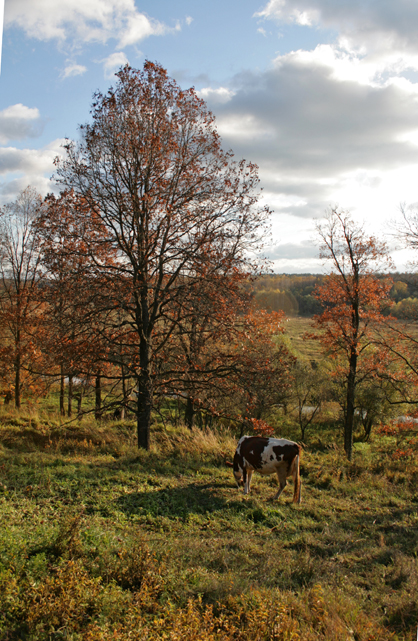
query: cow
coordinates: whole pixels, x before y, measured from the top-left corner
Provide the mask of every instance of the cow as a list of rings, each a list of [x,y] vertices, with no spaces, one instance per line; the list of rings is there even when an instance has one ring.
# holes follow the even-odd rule
[[[301,446],[295,442],[284,439],[269,438],[254,436],[243,436],[238,443],[233,462],[233,472],[238,487],[243,479],[245,496],[250,492],[250,485],[253,472],[255,469],[263,475],[278,474],[279,488],[273,499],[279,498],[287,483],[286,478],[292,475],[294,484],[294,490],[293,503],[301,503],[301,490],[300,467]]]

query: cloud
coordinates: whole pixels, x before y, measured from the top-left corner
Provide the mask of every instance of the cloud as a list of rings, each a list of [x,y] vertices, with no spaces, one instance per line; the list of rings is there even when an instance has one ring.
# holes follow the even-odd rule
[[[397,59],[397,64],[406,67],[411,65],[416,69],[416,56],[418,52],[418,41],[416,37],[416,25],[418,21],[418,5],[415,0],[399,0],[395,3],[391,0],[340,0],[336,2],[328,0],[270,0],[263,9],[254,15],[259,18],[273,19],[281,23],[293,24],[331,29],[338,31],[338,45],[345,50],[378,57],[389,55],[393,64]]]
[[[74,63],[68,63],[64,70],[62,74],[61,74],[64,79],[68,77],[78,76],[83,74],[87,71],[87,67]]]
[[[164,35],[170,31],[177,31],[181,28],[179,23],[176,23],[175,28],[169,29],[166,25],[137,12],[127,17],[125,26],[121,30],[119,36],[119,41],[118,46],[122,48],[129,45],[132,45],[152,35]]]
[[[0,144],[4,144],[14,140],[21,140],[28,137],[36,137],[42,134],[43,122],[41,121],[40,114],[37,108],[30,108],[19,103],[0,111]]]
[[[128,59],[123,52],[115,52],[106,58],[102,60],[104,68],[104,72],[105,78],[110,79],[119,68],[124,65],[129,63]]]
[[[63,155],[62,145],[65,143],[65,139],[57,139],[41,149],[18,149],[14,147],[6,147],[0,148],[0,200],[4,202],[11,200],[16,197],[19,192],[29,184],[35,187],[43,196],[49,191],[53,191],[55,186],[50,177],[54,170],[54,159],[58,156]]]
[[[223,137],[239,144],[245,144],[249,141],[253,141],[258,146],[275,134],[275,128],[264,119],[259,117],[253,113],[232,113],[228,118],[227,114],[218,121],[218,131]]]
[[[210,87],[206,87],[196,92],[199,97],[206,101],[209,101],[213,104],[219,104],[228,102],[232,97],[235,93],[230,89],[225,87],[221,87],[216,89]]]
[[[209,106],[213,106],[224,147],[233,149],[237,157],[244,157],[258,164],[263,184],[271,202],[275,200],[280,210],[307,217],[317,214],[331,201],[338,200],[339,189],[349,184],[363,194],[366,187],[375,193],[384,181],[385,174],[418,163],[418,138],[417,129],[418,87],[412,83],[388,82],[382,85],[371,85],[353,78],[342,78],[338,65],[339,57],[324,55],[322,50],[311,52],[292,52],[277,58],[271,69],[259,73],[248,71],[240,74],[233,79],[228,99],[222,102],[216,101],[216,95],[207,88],[205,92]]]
[[[5,4],[5,27],[17,26],[24,30],[27,36],[41,40],[57,40],[62,43],[69,41],[78,43],[93,42],[105,43],[111,39],[117,39],[119,48],[137,43],[152,35],[163,35],[180,29],[179,23],[171,27],[137,10],[134,0],[67,0],[61,3],[54,0],[14,0]]]
[[[285,260],[312,259],[319,259],[319,252],[318,245],[310,241],[305,241],[299,244],[291,243],[287,243],[276,245],[272,251],[268,252],[268,255],[271,260],[287,259]]]

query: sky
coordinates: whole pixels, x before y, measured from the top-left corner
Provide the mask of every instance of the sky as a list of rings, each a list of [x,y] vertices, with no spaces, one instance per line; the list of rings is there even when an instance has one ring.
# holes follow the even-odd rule
[[[215,0],[208,2],[189,0],[4,0],[4,21],[0,82],[0,204],[12,201],[29,184],[44,195],[57,189],[52,180],[54,158],[63,153],[64,138],[77,139],[79,125],[89,121],[93,91],[106,91],[116,80],[114,74],[124,63],[140,69],[146,59],[160,63],[184,89],[193,85],[215,115],[224,148],[233,150],[236,158],[258,163],[262,189],[262,201],[272,208],[272,232],[266,251],[275,273],[315,273],[326,269],[319,259],[315,226],[332,206],[348,211],[369,233],[387,241],[397,269],[402,272],[413,255],[402,249],[392,232],[392,222],[400,219],[400,206],[418,206],[418,2],[411,0]]]

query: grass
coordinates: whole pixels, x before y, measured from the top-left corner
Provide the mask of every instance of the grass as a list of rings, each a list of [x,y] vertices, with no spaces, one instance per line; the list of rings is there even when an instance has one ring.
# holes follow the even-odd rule
[[[33,640],[60,639],[87,640],[112,639],[238,639],[396,641],[415,639],[418,620],[418,463],[412,459],[393,460],[390,455],[394,446],[390,437],[377,438],[369,444],[356,444],[353,461],[348,465],[335,434],[321,433],[321,439],[312,439],[302,461],[303,505],[292,505],[292,488],[287,488],[278,503],[270,500],[275,491],[275,480],[255,475],[250,496],[238,492],[226,461],[232,459],[236,440],[230,433],[154,427],[150,452],[138,451],[132,446],[133,424],[109,423],[102,427],[89,418],[77,426],[59,427],[59,420],[4,413],[0,430],[0,638]]]
[[[301,356],[305,359],[313,361],[320,361],[323,359],[320,342],[313,339],[307,339],[305,334],[315,332],[311,318],[299,317],[288,317],[283,325],[285,330],[284,339],[292,353],[299,357]]]

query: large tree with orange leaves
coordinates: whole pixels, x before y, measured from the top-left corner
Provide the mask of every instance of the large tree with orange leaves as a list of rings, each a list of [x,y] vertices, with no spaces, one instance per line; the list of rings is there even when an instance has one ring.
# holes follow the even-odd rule
[[[92,108],[92,123],[81,127],[81,142],[66,144],[67,157],[58,164],[58,181],[85,199],[90,211],[100,222],[103,230],[102,238],[86,239],[86,254],[90,261],[91,273],[96,273],[109,293],[109,304],[123,311],[118,328],[116,314],[112,318],[114,335],[120,341],[124,331],[131,355],[128,365],[137,382],[138,394],[137,412],[138,446],[148,449],[155,380],[155,365],[164,346],[181,321],[183,315],[172,310],[188,299],[183,292],[202,283],[223,287],[234,274],[253,270],[250,252],[260,245],[269,211],[256,205],[259,196],[257,166],[244,161],[234,162],[231,153],[223,151],[213,116],[193,89],[183,91],[161,66],[147,61],[141,71],[125,66],[117,75],[117,84],[105,95],[97,91]],[[99,244],[113,248],[118,258],[112,263],[98,261],[96,257]]]
[[[389,293],[392,283],[390,279],[379,277],[383,269],[387,269],[391,264],[386,245],[373,236],[368,236],[361,225],[355,223],[348,213],[334,208],[326,218],[325,222],[316,226],[321,240],[320,257],[331,263],[332,271],[321,286],[316,287],[315,295],[324,307],[323,313],[315,317],[316,326],[323,331],[318,335],[326,350],[333,356],[342,355],[342,373],[345,390],[344,446],[349,461],[352,456],[356,390],[359,379],[359,366],[363,363],[362,376],[375,374],[380,358],[375,354],[379,347],[379,342],[374,334],[374,329],[385,321],[381,311],[388,302]]]

